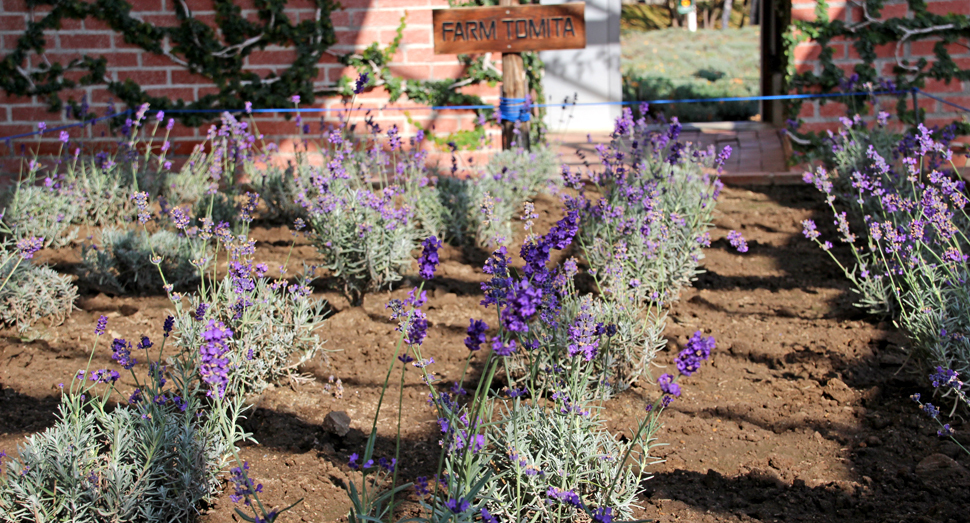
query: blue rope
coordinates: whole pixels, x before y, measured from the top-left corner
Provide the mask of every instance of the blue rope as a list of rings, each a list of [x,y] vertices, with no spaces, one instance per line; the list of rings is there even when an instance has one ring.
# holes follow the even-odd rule
[[[925,92],[918,88],[914,88],[915,91],[939,102],[949,105],[967,112],[970,112],[970,108],[964,107],[955,103],[950,102],[946,100],[930,94]]]
[[[505,121],[513,121],[526,122],[530,121],[531,115],[528,109],[526,98],[510,98],[500,97],[499,112],[500,120]]]
[[[334,108],[280,108],[254,109],[250,111],[255,114],[274,113],[316,113],[366,111],[420,111],[427,110],[434,111],[457,110],[498,110],[502,120],[529,122],[532,114],[527,110],[523,110],[526,100],[522,98],[502,98],[498,107],[491,105],[430,106],[418,107],[366,107]],[[639,105],[645,103],[657,105],[683,103],[698,103],[733,102],[823,98],[853,96],[897,95],[912,92],[912,90],[900,91],[889,91],[841,93],[798,94],[736,97],[686,99],[667,99],[640,101],[596,102],[566,104],[562,103],[534,104],[529,106],[542,108],[573,106],[616,106]],[[10,136],[0,140],[7,141],[90,124],[101,120],[132,114],[130,109],[123,112],[56,128]],[[173,109],[164,112],[173,114],[236,113],[241,112],[245,109]],[[928,94],[918,89],[913,89],[931,98],[966,111],[970,111],[966,108]]]
[[[132,113],[131,108],[122,112],[91,119],[80,122],[74,124],[70,124],[44,130],[45,131],[38,131],[9,136],[1,139],[3,141],[8,142],[14,139],[28,137],[49,132],[54,132],[76,127],[88,125],[103,120],[113,118],[126,116]]]

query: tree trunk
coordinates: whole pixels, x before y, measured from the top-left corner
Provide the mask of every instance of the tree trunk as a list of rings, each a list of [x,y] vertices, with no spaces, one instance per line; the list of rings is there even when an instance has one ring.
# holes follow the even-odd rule
[[[730,24],[730,20],[733,8],[733,0],[724,0],[724,4],[722,16],[722,30],[727,30]]]

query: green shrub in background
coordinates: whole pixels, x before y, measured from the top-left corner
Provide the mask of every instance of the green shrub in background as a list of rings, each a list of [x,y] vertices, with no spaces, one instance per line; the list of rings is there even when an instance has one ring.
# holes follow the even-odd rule
[[[676,28],[653,31],[626,31],[621,35],[622,53],[623,101],[647,101],[661,99],[687,99],[756,96],[759,92],[760,64],[759,40],[760,31],[757,26],[727,31],[698,31],[693,33]],[[682,122],[747,120],[758,113],[758,102],[714,102],[706,103],[651,105],[651,116],[658,117],[661,113],[668,119],[675,116]]]

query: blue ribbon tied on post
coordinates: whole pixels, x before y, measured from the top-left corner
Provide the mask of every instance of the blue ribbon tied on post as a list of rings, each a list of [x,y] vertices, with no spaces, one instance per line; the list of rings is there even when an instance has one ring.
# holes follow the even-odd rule
[[[504,121],[511,121],[528,122],[532,118],[526,98],[509,98],[501,97],[499,107],[500,119]]]

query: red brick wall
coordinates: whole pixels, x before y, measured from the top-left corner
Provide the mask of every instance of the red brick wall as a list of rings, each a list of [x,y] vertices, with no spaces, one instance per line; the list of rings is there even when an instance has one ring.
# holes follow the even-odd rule
[[[817,100],[804,102],[799,116],[805,122],[800,130],[822,130],[838,128],[838,116],[845,114],[845,107],[842,103],[829,102],[823,105]],[[970,82],[962,82],[955,80],[948,84],[933,80],[926,80],[925,91],[963,106],[970,107]],[[923,96],[918,98],[918,103],[925,111],[925,123],[930,126],[950,123],[966,112]],[[821,74],[821,66],[818,60],[821,48],[818,43],[809,41],[798,44],[794,52],[795,64],[797,72],[813,71]],[[913,63],[923,56],[932,63],[935,59],[933,50],[936,40],[924,39],[903,43],[899,53],[900,59],[906,59]],[[853,72],[853,67],[861,61],[851,42],[836,41],[829,44],[833,49],[834,63],[843,69],[849,77]],[[852,24],[858,23],[864,19],[862,8],[857,3],[832,1],[828,3],[830,18]],[[926,0],[928,11],[939,14],[954,13],[970,15],[970,0]],[[896,48],[896,43],[876,47],[878,56],[875,65],[881,76],[892,79]],[[880,14],[882,19],[913,16],[905,0],[888,0]],[[962,45],[951,45],[949,51],[954,61],[963,69],[970,69],[970,39],[965,38],[961,40]],[[815,20],[815,1],[793,0],[792,11],[792,20]],[[889,112],[895,113],[895,97],[884,97],[884,104]],[[911,98],[908,107],[912,108]]]
[[[446,0],[342,0],[342,8],[332,14],[338,41],[322,59],[314,87],[318,90],[334,85],[342,74],[356,78],[356,72],[338,63],[336,56],[363,49],[376,41],[386,45],[392,41],[401,16],[408,14],[402,43],[391,64],[393,73],[407,79],[436,79],[455,78],[464,71],[454,55],[434,56],[431,35],[431,9],[448,6]],[[85,53],[96,56],[103,55],[108,59],[108,75],[115,80],[133,79],[151,94],[192,100],[215,89],[203,77],[192,74],[166,57],[144,52],[124,42],[121,36],[96,20],[66,20],[61,30],[48,32],[47,58],[65,63]],[[38,122],[45,122],[51,128],[70,122],[63,113],[50,113],[37,97],[7,97],[0,90],[0,138],[36,130]],[[27,11],[23,0],[0,0],[0,58],[13,48],[31,16],[38,20],[44,10]],[[426,111],[410,111],[411,119],[424,126],[433,125],[439,135],[473,127],[474,116],[470,111],[442,111],[434,113]],[[132,16],[154,24],[167,25],[175,24],[175,0],[130,0],[133,5]],[[281,48],[268,48],[248,56],[246,68],[262,73],[284,69],[294,52]],[[103,115],[111,98],[102,85],[62,93],[77,100],[85,93],[94,112]],[[282,118],[260,116],[259,130],[270,137],[292,136],[295,124]],[[378,87],[357,98],[366,107],[399,107],[416,106],[405,98],[389,104],[387,93]],[[394,123],[409,137],[417,130],[407,122],[404,111],[376,111],[371,114],[385,129]],[[315,11],[307,0],[289,0],[286,13],[295,21],[315,16]],[[197,19],[213,23],[215,16],[211,0],[185,0]],[[186,144],[204,138],[208,124],[196,129],[177,127],[172,135]],[[497,104],[498,88],[466,87],[463,92],[478,94],[488,103]],[[346,101],[339,98],[319,98],[313,107],[341,107]],[[321,115],[303,115],[314,133],[318,129]],[[240,0],[244,15],[255,16],[252,0]],[[324,113],[326,122],[337,122],[337,113]],[[27,65],[34,66],[44,58],[34,55]],[[58,133],[52,133],[46,140],[56,142]],[[488,139],[494,143],[497,130],[492,130]],[[100,137],[100,129],[88,136],[93,139]],[[80,135],[81,130],[71,130],[72,137]]]

